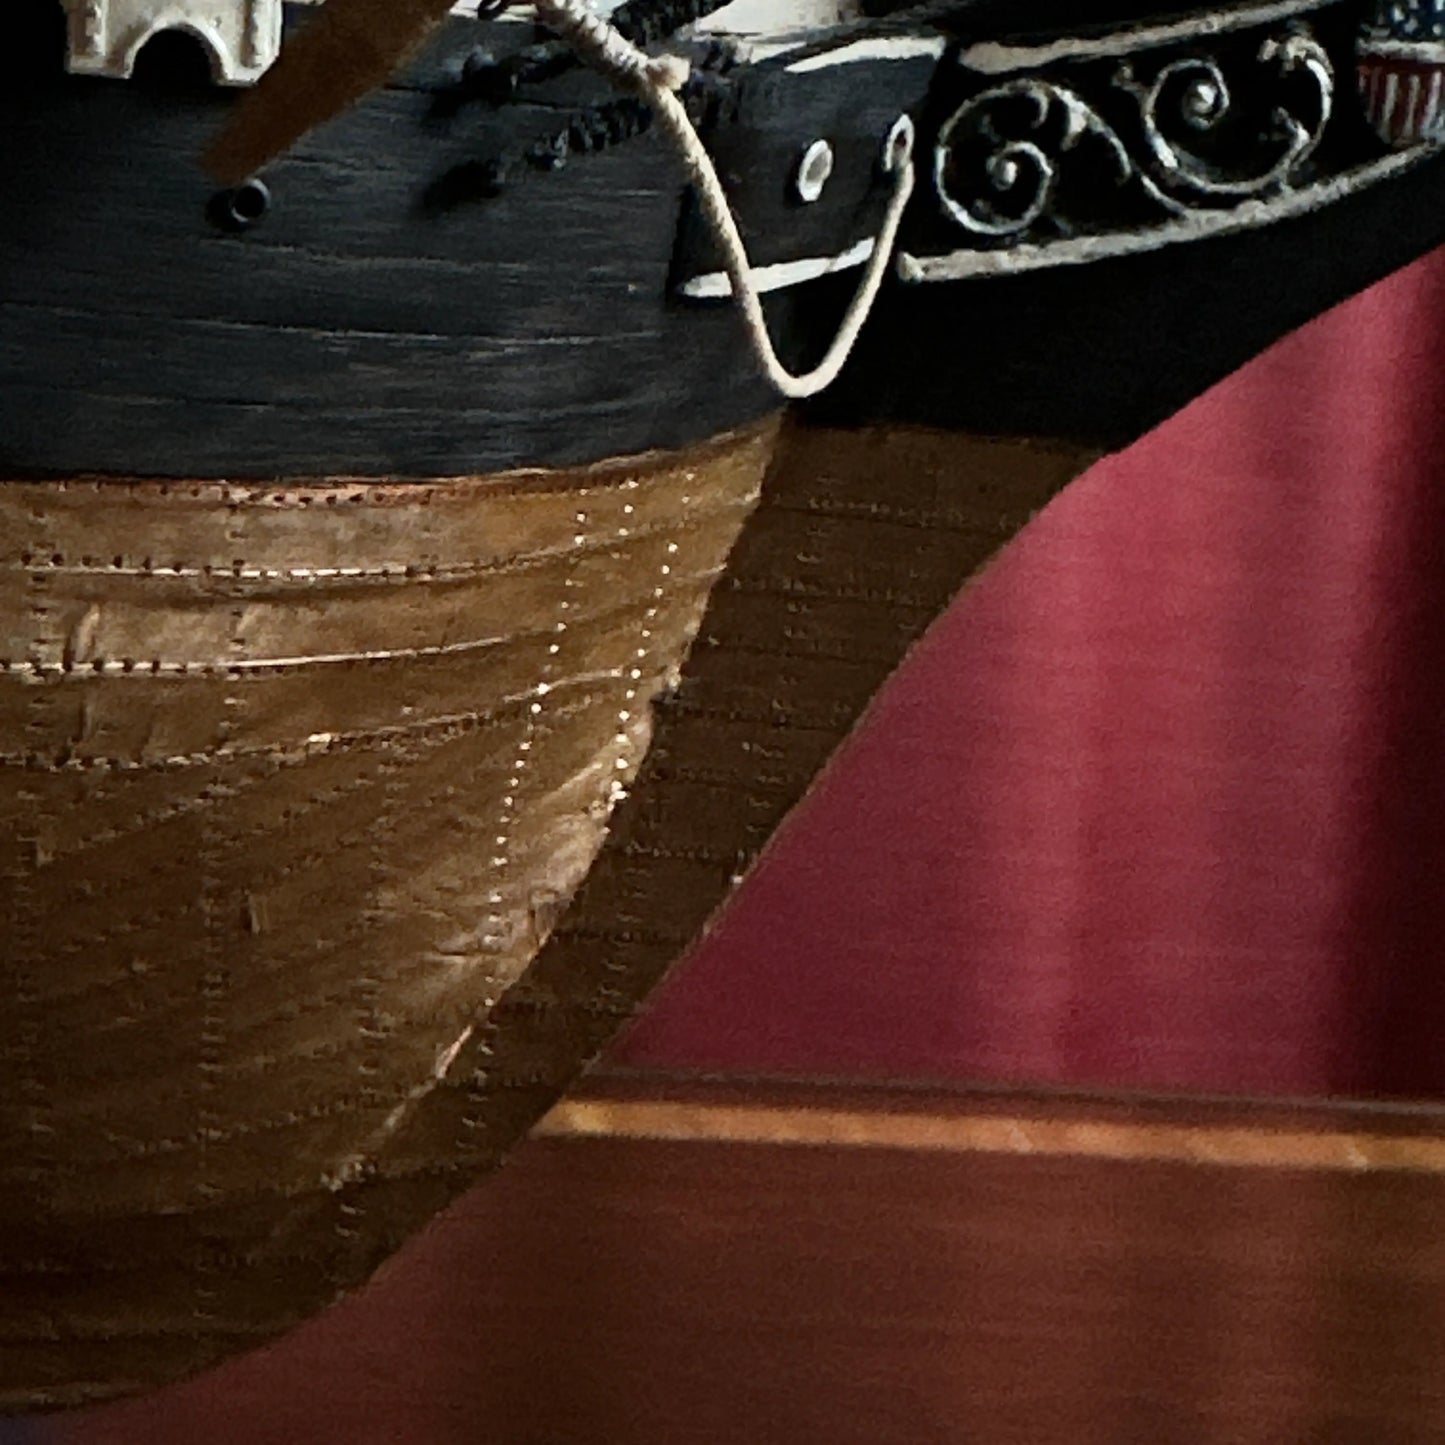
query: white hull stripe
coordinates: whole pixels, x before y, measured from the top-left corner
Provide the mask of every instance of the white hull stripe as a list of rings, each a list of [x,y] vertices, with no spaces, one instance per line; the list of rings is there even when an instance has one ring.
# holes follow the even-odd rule
[[[751,271],[755,287],[761,293],[782,289],[867,263],[872,257],[875,245],[874,238],[869,238],[832,257],[805,258],[756,267]],[[731,281],[726,272],[718,271],[698,275],[687,280],[679,288],[682,294],[693,299],[724,299],[732,295]]]
[[[868,61],[892,61],[919,58],[938,59],[944,52],[947,42],[941,37],[899,36],[861,39],[837,48],[803,58],[786,66],[787,73],[798,74],[822,70],[846,64]]]

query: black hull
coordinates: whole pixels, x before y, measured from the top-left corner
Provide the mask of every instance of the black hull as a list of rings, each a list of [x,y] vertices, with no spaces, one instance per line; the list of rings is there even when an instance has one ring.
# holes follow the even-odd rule
[[[206,220],[209,188],[196,163],[230,97],[160,98],[133,86],[100,80],[62,82],[38,94],[4,96],[0,192],[13,199],[0,239],[0,469],[10,475],[80,472],[199,476],[479,474],[521,465],[564,465],[696,440],[761,415],[773,401],[753,372],[729,315],[688,312],[663,305],[683,182],[661,147],[649,137],[488,202],[428,213],[419,195],[449,159],[447,142],[428,127],[429,96],[399,89],[378,93],[268,172],[274,210],[252,233],[227,236]],[[547,126],[540,107],[505,112],[512,139]]]
[[[452,20],[409,74],[311,136],[264,174],[274,203],[261,225],[230,235],[207,218],[210,187],[198,161],[234,101],[234,92],[157,93],[135,83],[55,77],[0,92],[0,196],[0,472],[13,476],[88,473],[242,478],[346,474],[432,477],[571,464],[695,442],[761,418],[779,403],[757,368],[733,308],[685,301],[671,294],[687,188],[679,164],[653,133],[572,161],[557,174],[527,174],[492,199],[433,199],[439,183],[484,157],[524,147],[567,119],[567,99],[605,97],[601,82],[574,77],[547,103],[465,106],[449,117],[442,101],[479,29]],[[785,184],[798,120],[849,137],[867,154],[855,192],[875,191],[871,160],[894,118],[923,95],[931,65],[893,68],[862,107],[830,76],[792,87],[796,111],[761,103],[715,127],[723,146],[755,158],[775,151]],[[792,291],[769,301],[785,357],[795,365],[817,359],[837,321]],[[840,248],[873,213],[844,198],[825,207],[821,227]],[[790,239],[775,232],[755,239],[761,260]]]
[[[477,199],[455,184],[487,156],[519,152],[608,89],[595,77],[575,75],[501,106],[447,103],[478,26],[453,18],[401,80],[315,132],[265,173],[275,204],[261,224],[237,234],[214,225],[198,160],[234,101],[227,92],[158,93],[141,85],[44,73],[0,91],[6,145],[0,156],[0,470],[12,477],[81,474],[216,477],[473,475],[677,447],[751,423],[776,406],[732,303],[684,296],[683,283],[720,267],[675,157],[650,133]],[[1097,21],[1062,41],[1043,23],[1018,41],[994,4],[969,5],[902,36],[908,57],[837,61],[857,31],[722,76],[703,128],[756,263],[827,262],[876,235],[888,196],[877,166],[882,139],[902,113],[918,119],[917,184],[894,269],[850,367],[812,411],[831,425],[898,423],[1123,445],[1308,318],[1445,241],[1445,163],[1428,143],[1393,157],[1354,98],[1360,3],[1304,0],[1282,20],[1271,6],[1237,5],[1116,32]],[[932,168],[936,143],[982,97],[1023,83],[1076,106],[1084,129],[1067,141],[1041,110],[1015,138],[1058,150],[1048,203],[1014,233],[980,234],[950,218]],[[1187,165],[1159,170],[1138,108],[1117,78],[1204,59],[1232,78],[1234,114],[1182,129],[1216,179],[1240,164],[1239,202],[1201,195]],[[817,281],[794,278],[766,296],[768,320],[785,364],[805,368],[822,355],[859,280],[859,265]],[[799,155],[819,136],[833,143],[837,172],[820,204],[801,205],[791,190]],[[942,283],[908,281],[908,259],[954,253],[967,273]],[[1296,160],[1270,171],[1284,113],[1310,140]],[[1309,65],[1327,69],[1333,96],[1310,115]],[[987,216],[1018,201],[1007,187],[967,199]],[[1015,56],[993,74],[975,55],[1001,45]],[[1104,247],[1081,265],[1065,254],[1083,242]],[[1303,46],[1289,66],[1277,59],[1284,44]]]

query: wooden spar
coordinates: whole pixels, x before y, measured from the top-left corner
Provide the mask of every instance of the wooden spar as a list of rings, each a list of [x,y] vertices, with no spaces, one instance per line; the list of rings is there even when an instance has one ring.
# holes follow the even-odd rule
[[[228,125],[206,151],[205,166],[221,185],[236,186],[258,172],[306,133],[386,83],[403,61],[452,8],[453,0],[328,0],[318,15],[283,52],[279,61],[240,105]]]

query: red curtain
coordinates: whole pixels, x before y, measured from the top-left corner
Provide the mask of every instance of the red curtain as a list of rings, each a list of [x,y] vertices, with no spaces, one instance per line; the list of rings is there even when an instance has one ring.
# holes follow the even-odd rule
[[[1291,337],[1138,444],[1079,480],[959,601],[912,658],[716,929],[617,1053],[630,1063],[830,1074],[951,1077],[1279,1092],[1437,1095],[1445,1091],[1445,303],[1445,251],[1429,257]]]

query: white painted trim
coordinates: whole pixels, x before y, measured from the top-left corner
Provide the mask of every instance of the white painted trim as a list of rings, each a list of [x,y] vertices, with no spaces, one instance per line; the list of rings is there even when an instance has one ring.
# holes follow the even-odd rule
[[[855,0],[734,0],[690,27],[696,34],[720,34],[743,38],[796,33],[801,39],[794,43],[804,43],[809,38],[816,40],[818,32],[859,17]],[[492,23],[534,25],[537,13],[531,5],[513,5],[493,18]],[[479,0],[457,0],[450,13],[475,17]],[[591,0],[591,8],[601,15],[609,15],[623,0]],[[291,3],[320,4],[323,0],[287,0]]]
[[[747,63],[755,63],[803,49],[817,42],[818,37],[815,31],[798,34],[789,32],[785,35],[764,38],[752,35],[743,35],[731,37],[741,56]]]
[[[538,23],[537,13],[531,4],[511,6],[489,19],[488,24],[502,24],[534,26]],[[455,16],[475,18],[479,7],[479,0],[456,0],[449,13]],[[608,16],[623,0],[591,0],[591,6],[599,15]],[[305,0],[305,3],[321,3],[321,0]]]
[[[1420,145],[1329,180],[1303,187],[1273,201],[1249,200],[1225,212],[1197,211],[1162,225],[1136,231],[1096,235],[1048,243],[1033,243],[994,250],[965,249],[938,256],[916,256],[900,251],[896,264],[901,280],[917,283],[979,279],[1087,263],[1161,249],[1168,246],[1260,228],[1331,205],[1354,193],[1402,173],[1439,151],[1438,145]]]
[[[754,268],[752,274],[756,290],[761,294],[795,285],[867,263],[874,255],[875,239],[867,238],[836,256],[807,258],[770,264]],[[687,280],[679,288],[682,294],[692,299],[725,299],[732,295],[731,280],[726,272],[718,271],[698,275]]]
[[[1380,59],[1385,60],[1396,59],[1425,64],[1445,64],[1445,42],[1418,42],[1391,40],[1378,40],[1367,38],[1360,42],[1359,52],[1361,60]]]
[[[943,37],[909,36],[864,38],[821,53],[805,57],[786,66],[787,73],[798,74],[823,70],[846,64],[869,61],[887,61],[917,58],[937,58],[944,53],[947,43]]]
[[[1384,99],[1380,117],[1383,126],[1388,129],[1392,126],[1397,102],[1399,97],[1400,76],[1396,73],[1392,72],[1386,74],[1384,81]]]
[[[1091,38],[1071,37],[1036,46],[981,42],[965,49],[958,57],[961,65],[978,72],[991,75],[1037,68],[1062,61],[1083,60],[1108,57],[1156,47],[1179,41],[1210,37],[1276,21],[1329,6],[1337,0],[1274,0],[1270,3],[1161,25],[1126,29]]]
[[[856,0],[733,0],[693,26],[698,33],[721,33],[734,35],[775,34],[781,31],[811,30],[815,33],[859,17],[860,8]]]

